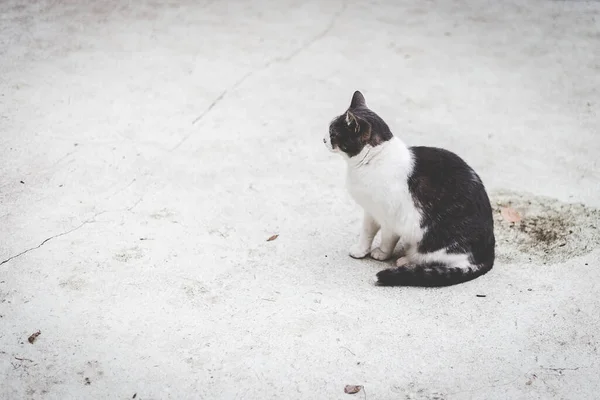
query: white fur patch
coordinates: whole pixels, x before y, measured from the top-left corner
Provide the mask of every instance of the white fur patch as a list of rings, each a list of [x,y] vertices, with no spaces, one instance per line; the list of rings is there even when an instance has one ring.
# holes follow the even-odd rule
[[[411,245],[418,243],[423,238],[423,231],[420,226],[421,216],[420,211],[415,207],[412,196],[408,187],[408,178],[412,172],[413,164],[412,156],[408,148],[400,139],[394,137],[390,140],[374,147],[367,144],[358,155],[346,159],[348,163],[347,178],[347,187],[351,195],[358,204],[382,226],[400,236],[401,243]]]
[[[391,254],[383,252],[379,247],[374,249],[371,252],[371,256],[373,259],[382,261],[386,260],[390,258]]]
[[[413,253],[407,253],[407,256],[413,264],[423,264],[435,262],[438,262],[451,267],[466,269],[473,266],[470,261],[468,254],[460,253],[455,254],[446,252],[446,249],[441,249],[436,251],[424,254],[415,252]]]
[[[370,246],[364,246],[360,243],[356,244],[350,248],[349,254],[352,258],[359,259],[366,257],[370,253],[371,249]]]
[[[401,267],[406,266],[409,262],[407,257],[401,257],[396,260],[396,267]]]

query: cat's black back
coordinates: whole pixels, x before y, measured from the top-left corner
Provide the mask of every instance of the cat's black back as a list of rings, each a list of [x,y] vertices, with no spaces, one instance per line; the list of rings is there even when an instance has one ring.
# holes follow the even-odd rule
[[[472,168],[456,154],[440,148],[419,146],[410,148],[414,159],[413,171],[408,180],[409,189],[418,208],[422,210],[421,227],[427,229],[418,249],[420,253],[427,253],[445,248],[448,253],[472,253],[472,264],[482,265],[480,276],[493,267],[495,252],[494,223],[490,202],[482,181]]]

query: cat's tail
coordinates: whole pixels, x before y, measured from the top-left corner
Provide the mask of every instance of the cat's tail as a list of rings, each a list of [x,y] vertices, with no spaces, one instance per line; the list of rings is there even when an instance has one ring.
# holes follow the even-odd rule
[[[381,271],[377,274],[377,280],[376,284],[379,286],[411,286],[432,287],[449,286],[469,281],[483,275],[493,268],[493,260],[480,264],[472,264],[467,267],[460,267],[449,265],[439,262],[433,262],[415,265],[411,264],[395,268],[388,269]]]

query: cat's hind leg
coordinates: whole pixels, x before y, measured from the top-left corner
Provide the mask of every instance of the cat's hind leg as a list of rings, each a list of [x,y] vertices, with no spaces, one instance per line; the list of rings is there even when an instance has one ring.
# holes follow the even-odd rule
[[[364,214],[362,227],[359,238],[358,243],[352,246],[349,253],[350,256],[358,259],[366,257],[371,251],[371,246],[374,238],[380,227],[378,223],[366,212]]]
[[[405,256],[404,256],[397,259],[395,265],[396,263],[396,267],[401,267],[409,264],[409,261],[407,257]]]

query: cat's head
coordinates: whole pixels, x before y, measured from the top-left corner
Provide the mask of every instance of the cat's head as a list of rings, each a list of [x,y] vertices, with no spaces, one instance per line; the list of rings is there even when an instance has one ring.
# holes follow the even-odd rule
[[[345,113],[335,118],[330,124],[328,133],[323,140],[327,148],[331,151],[341,153],[350,158],[356,156],[367,146],[375,147],[392,138],[392,134],[386,123],[375,113],[368,108],[364,97],[361,92],[356,91],[353,96],[350,106]]]

